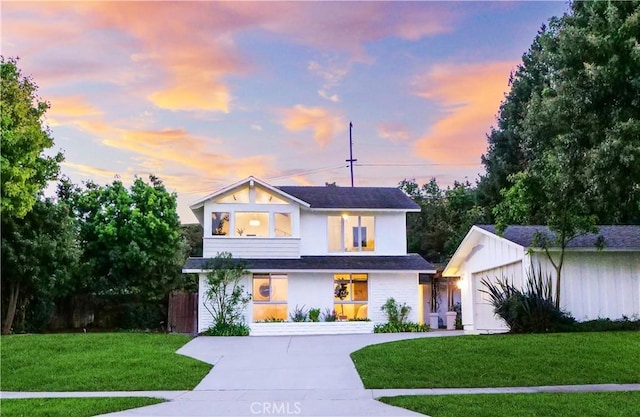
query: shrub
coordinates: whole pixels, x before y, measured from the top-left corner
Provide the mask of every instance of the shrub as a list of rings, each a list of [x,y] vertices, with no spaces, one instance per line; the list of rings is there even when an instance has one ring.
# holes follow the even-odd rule
[[[203,335],[210,336],[248,336],[250,331],[249,327],[244,323],[228,323],[220,322],[208,328],[208,329],[203,332]]]
[[[378,324],[374,326],[374,333],[386,333],[409,332],[426,332],[430,330],[429,326],[425,324],[420,324],[407,321],[411,308],[404,303],[400,305],[396,302],[394,298],[388,298],[384,305],[380,308],[387,316],[388,323],[382,324]]]
[[[299,308],[297,304],[294,310],[290,315],[290,317],[291,321],[296,322],[303,322],[307,321],[308,316],[308,312],[304,308],[305,306],[300,307]]]
[[[313,308],[311,309],[310,309],[308,314],[310,322],[319,322],[320,315],[321,311],[319,308]]]
[[[394,324],[390,323],[378,324],[374,325],[374,333],[389,333],[412,332],[428,332],[430,329],[429,325],[425,324],[421,324],[410,322],[405,322],[403,323],[396,323]]]
[[[337,315],[336,311],[329,308],[325,309],[322,315],[322,320],[326,322],[333,322],[337,321]]]
[[[640,331],[640,319],[630,320],[628,317],[624,316],[622,318],[614,320],[607,318],[602,318],[588,321],[571,323],[570,325],[562,327],[560,331],[573,332],[590,332],[613,331]]]
[[[480,282],[487,288],[481,291],[488,294],[495,313],[505,321],[511,333],[534,333],[555,332],[572,325],[575,321],[571,315],[557,308],[553,296],[551,275],[544,275],[539,269],[531,270],[527,275],[526,285],[524,289],[517,288],[505,278],[498,279],[495,284],[489,281],[485,276]]]
[[[287,321],[284,319],[273,317],[268,317],[263,320],[259,321],[256,321],[256,323],[279,323]]]

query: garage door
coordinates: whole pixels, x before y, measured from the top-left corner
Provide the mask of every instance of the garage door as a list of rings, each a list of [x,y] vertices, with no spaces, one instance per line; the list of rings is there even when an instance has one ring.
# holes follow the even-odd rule
[[[487,289],[480,281],[484,278],[493,283],[502,278],[507,278],[517,286],[521,286],[523,282],[522,277],[522,261],[518,261],[507,265],[478,272],[473,274],[474,320],[474,330],[482,332],[503,332],[509,330],[503,320],[494,314],[489,295],[479,290]]]

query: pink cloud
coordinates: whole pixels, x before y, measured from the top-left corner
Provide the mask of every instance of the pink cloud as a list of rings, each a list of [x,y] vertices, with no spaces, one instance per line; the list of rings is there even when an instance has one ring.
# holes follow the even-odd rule
[[[309,129],[313,131],[313,138],[316,143],[323,147],[330,143],[336,133],[343,131],[345,127],[341,117],[321,107],[306,107],[302,105],[297,105],[292,108],[283,110],[282,124],[287,130],[295,132]]]
[[[495,116],[508,88],[509,73],[516,66],[518,62],[491,62],[486,64],[442,65],[436,66],[415,81],[415,94],[419,96],[439,104],[444,114],[415,144],[415,150],[418,155],[426,159],[442,163],[469,162],[479,161],[480,156],[486,149],[486,134],[495,122]]]

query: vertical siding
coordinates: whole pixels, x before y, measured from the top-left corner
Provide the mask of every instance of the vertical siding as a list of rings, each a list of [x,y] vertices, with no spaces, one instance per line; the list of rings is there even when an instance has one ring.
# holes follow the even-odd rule
[[[562,272],[561,289],[561,303],[562,307],[580,321],[602,318],[618,319],[624,316],[631,317],[635,315],[640,315],[640,252],[606,252],[590,251],[588,252],[567,252]],[[541,264],[543,269],[552,273],[555,281],[555,271],[545,255],[542,253],[533,255],[533,262]]]
[[[409,321],[418,322],[420,304],[417,274],[407,273],[371,273],[369,276],[369,318],[376,323],[385,323],[387,319],[381,308],[388,298],[394,298],[399,305],[405,303],[412,308],[409,317]]]
[[[517,287],[521,287],[523,283],[523,274],[522,261],[517,261],[510,264],[477,272],[472,274],[473,288],[473,322],[475,331],[486,332],[499,332],[509,330],[505,322],[494,313],[494,309],[490,302],[490,298],[488,294],[481,291],[487,288],[480,282],[485,278],[489,281],[494,283],[500,280],[506,279]]]

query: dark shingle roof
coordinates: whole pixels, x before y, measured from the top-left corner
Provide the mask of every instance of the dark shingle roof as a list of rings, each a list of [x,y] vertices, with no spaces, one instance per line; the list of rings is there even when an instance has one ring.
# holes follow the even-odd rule
[[[599,230],[595,233],[579,236],[574,239],[568,244],[567,248],[596,248],[600,236],[602,236],[604,249],[640,249],[640,225],[621,225],[619,226],[598,226]],[[502,235],[506,239],[524,247],[531,247],[536,230],[549,237],[552,242],[555,238],[555,234],[551,232],[547,226],[534,225],[530,226],[508,226]],[[494,225],[477,225],[477,226],[494,234],[498,234]]]
[[[343,187],[323,186],[319,187],[307,186],[279,186],[280,190],[310,204],[311,208],[362,209],[398,209],[416,210],[420,207],[398,188],[376,187]]]
[[[245,262],[245,267],[250,270],[270,270],[277,271],[315,270],[368,271],[434,271],[436,267],[417,254],[411,254],[403,256],[305,256],[293,259],[233,259],[237,262],[241,261]],[[189,258],[183,267],[184,270],[202,270],[213,260],[208,258]]]

